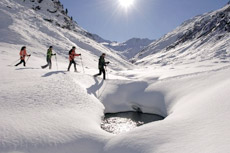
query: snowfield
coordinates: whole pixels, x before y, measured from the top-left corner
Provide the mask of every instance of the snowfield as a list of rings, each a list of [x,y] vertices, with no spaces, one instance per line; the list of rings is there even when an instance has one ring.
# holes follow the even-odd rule
[[[52,2],[47,0],[41,3],[27,1],[3,0],[0,3],[0,52],[0,86],[0,153],[131,153],[225,153],[230,152],[230,134],[229,130],[230,124],[230,110],[229,94],[230,88],[230,68],[229,59],[226,55],[224,61],[213,59],[186,63],[161,65],[153,63],[139,66],[135,66],[125,61],[110,50],[84,35],[84,30],[78,27],[78,32],[61,28],[42,20],[42,16],[48,16],[46,7],[51,7]],[[126,133],[118,135],[111,134],[101,129],[101,120],[105,112],[112,112],[131,111],[133,105],[139,106],[143,112],[157,114],[167,117],[163,120],[147,124]],[[98,73],[97,65],[98,57],[103,52],[108,53],[106,59],[111,62],[107,69],[107,80],[103,81],[101,76],[95,79],[92,75]],[[73,72],[73,64],[70,72],[66,72],[68,65],[68,50],[73,46],[77,46],[77,52],[82,53],[82,60],[76,56],[78,73]],[[21,65],[14,68],[14,64],[18,62],[20,49],[23,45],[27,45],[27,52],[32,54],[25,68]],[[52,58],[53,65],[52,70],[46,69],[41,69],[41,65],[46,64],[46,51],[51,43],[58,56]],[[35,3],[45,10],[36,11],[29,9]],[[32,18],[37,15],[37,19]]]
[[[229,151],[229,145],[230,137],[229,128],[230,122],[227,118],[229,112],[230,102],[229,104],[230,66],[224,66],[220,70],[219,68],[204,72],[165,77],[170,70],[162,71],[163,79],[159,79],[159,76],[154,76],[155,69],[150,70],[146,69],[144,73],[149,77],[143,79],[132,78],[142,70],[127,70],[127,73],[133,73],[132,77],[128,77],[124,75],[119,78],[117,73],[109,74],[112,79],[104,81],[99,78],[95,79],[89,74],[95,72],[86,68],[86,74],[81,73],[67,72],[64,70],[68,63],[58,63],[59,70],[55,70],[55,65],[52,71],[39,69],[39,64],[45,61],[43,59],[32,61],[32,56],[26,68],[21,67],[10,67],[5,64],[11,59],[7,54],[1,57],[1,71],[0,126],[0,147],[2,153],[20,152],[25,153],[59,153],[68,152],[73,153],[77,152],[96,153],[114,153],[119,152],[123,153],[158,152],[162,153],[171,152],[191,152],[205,152],[216,153]],[[165,120],[152,123],[137,128],[132,131],[119,135],[113,135],[104,131],[100,128],[101,118],[104,112],[116,112],[132,110],[132,105],[139,105],[144,112],[158,114],[166,117]]]

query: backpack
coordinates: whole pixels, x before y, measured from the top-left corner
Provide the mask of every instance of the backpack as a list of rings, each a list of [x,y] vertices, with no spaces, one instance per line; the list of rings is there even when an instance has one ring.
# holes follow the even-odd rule
[[[69,54],[70,56],[72,52],[72,48],[69,52]]]

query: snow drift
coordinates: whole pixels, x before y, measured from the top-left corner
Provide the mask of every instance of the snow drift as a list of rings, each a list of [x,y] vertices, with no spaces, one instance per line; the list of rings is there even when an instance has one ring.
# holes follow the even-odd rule
[[[0,153],[114,153],[185,153],[202,153],[206,152],[211,153],[229,152],[230,134],[229,130],[230,122],[227,117],[230,115],[229,110],[230,71],[229,62],[224,62],[216,59],[216,63],[210,58],[204,58],[204,62],[186,60],[181,56],[170,58],[172,51],[177,50],[180,45],[164,53],[168,63],[163,66],[163,61],[156,64],[150,61],[154,55],[147,56],[141,61],[150,64],[139,67],[134,67],[106,48],[85,35],[83,30],[74,23],[69,29],[61,27],[66,24],[62,10],[53,9],[53,2],[59,2],[50,0],[28,1],[1,0],[0,5],[0,19],[5,21],[0,23],[0,32],[1,36],[0,47],[0,71]],[[101,118],[105,112],[132,111],[132,105],[139,105],[144,112],[155,113],[165,116],[164,120],[144,125],[129,132],[119,135],[115,135],[105,132],[100,128]],[[82,54],[85,71],[84,75],[79,59],[77,59],[79,73],[67,72],[68,61],[67,56],[68,51],[74,44]],[[107,59],[113,63],[108,70],[108,80],[104,81],[100,78],[93,78],[92,74],[97,73],[97,60],[102,51],[109,55]],[[14,60],[18,59],[18,52],[22,45],[28,45],[28,52],[33,53],[26,66],[12,67]],[[39,67],[45,63],[46,49],[51,43],[54,47],[54,51],[58,53],[57,60],[53,59],[53,70],[44,70]],[[213,45],[213,41],[206,41],[200,48],[204,50]],[[222,51],[221,46],[227,46],[227,41],[221,41],[215,51]],[[55,18],[58,13],[63,20]],[[227,38],[228,32],[224,33],[223,38]],[[52,23],[43,19],[53,19]],[[197,54],[196,59],[204,57]],[[60,26],[55,25],[55,21],[59,22]],[[188,41],[181,45],[189,45]],[[223,60],[228,61],[228,55]],[[217,37],[209,37],[212,40]],[[192,51],[188,48],[186,52]],[[31,9],[36,8],[41,10]]]

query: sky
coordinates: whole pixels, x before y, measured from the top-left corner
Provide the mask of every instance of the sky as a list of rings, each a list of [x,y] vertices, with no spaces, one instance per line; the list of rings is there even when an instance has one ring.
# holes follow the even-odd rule
[[[107,40],[122,42],[132,38],[141,38],[158,39],[174,29],[185,21],[195,16],[215,10],[219,9],[226,5],[229,0],[133,0],[133,4],[128,7],[122,6],[120,0],[60,0],[64,7],[68,9],[68,14],[83,28],[89,32],[96,34],[103,38]]]

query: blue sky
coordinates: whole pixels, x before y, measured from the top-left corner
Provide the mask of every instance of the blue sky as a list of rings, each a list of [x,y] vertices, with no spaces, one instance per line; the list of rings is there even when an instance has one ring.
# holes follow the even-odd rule
[[[167,33],[171,31],[178,26],[184,21],[193,17],[197,15],[212,11],[220,8],[227,4],[228,0],[134,0],[133,5],[128,8],[123,7],[119,4],[119,0],[60,0],[69,13],[78,24],[89,32],[97,34],[103,38],[108,40],[122,42],[134,37],[141,38],[157,39]]]

